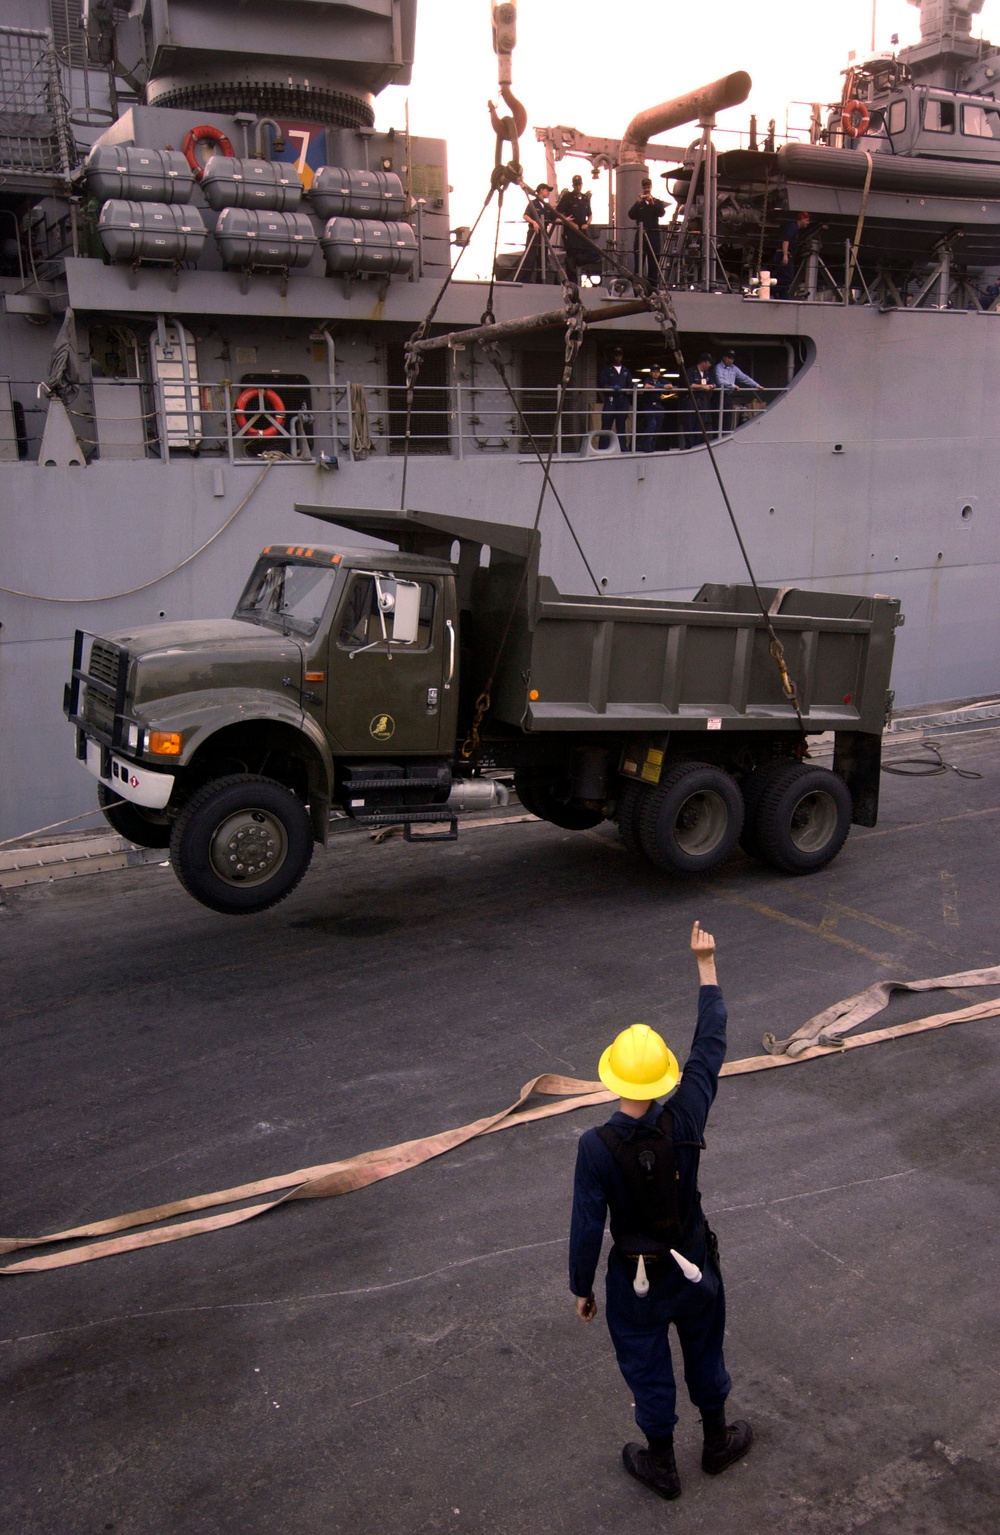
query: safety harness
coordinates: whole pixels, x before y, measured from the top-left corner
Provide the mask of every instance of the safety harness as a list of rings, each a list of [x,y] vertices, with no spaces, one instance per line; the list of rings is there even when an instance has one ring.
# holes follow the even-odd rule
[[[597,1127],[597,1134],[613,1158],[624,1185],[626,1198],[622,1207],[611,1204],[610,1223],[615,1246],[624,1258],[633,1258],[642,1252],[647,1258],[667,1254],[672,1247],[681,1247],[692,1218],[700,1213],[700,1199],[696,1191],[692,1208],[682,1211],[679,1205],[679,1177],[674,1150],[678,1145],[705,1150],[705,1140],[676,1142],[673,1133],[673,1114],[668,1105],[662,1110],[653,1126],[638,1123],[631,1134],[609,1124]]]

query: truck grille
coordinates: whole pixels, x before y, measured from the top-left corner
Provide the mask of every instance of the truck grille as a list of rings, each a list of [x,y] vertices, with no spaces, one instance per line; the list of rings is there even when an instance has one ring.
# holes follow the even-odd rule
[[[113,687],[117,682],[121,651],[119,645],[100,639],[96,639],[92,642],[89,660],[89,674],[96,680],[104,682]]]
[[[102,682],[114,691],[118,681],[121,653],[120,647],[104,640],[96,639],[92,642],[88,665],[88,676],[96,682]],[[113,696],[109,697],[93,688],[85,686],[82,713],[85,720],[103,730],[110,731],[113,725],[115,712]]]

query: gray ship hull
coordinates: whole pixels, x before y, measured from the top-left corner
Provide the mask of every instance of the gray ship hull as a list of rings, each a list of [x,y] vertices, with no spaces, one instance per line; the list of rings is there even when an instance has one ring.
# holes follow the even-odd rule
[[[779,311],[783,333],[808,345],[808,359],[777,404],[714,448],[758,578],[763,582],[891,595],[902,600],[907,623],[898,636],[894,680],[899,704],[986,694],[1000,686],[1000,520],[997,516],[1000,450],[993,423],[995,381],[1000,374],[1000,314],[971,311],[893,311],[818,303],[765,304],[722,294],[677,294],[675,302],[681,331],[751,338],[773,333]],[[399,505],[402,459],[375,455],[328,472],[313,464],[275,463],[225,532],[183,565],[225,523],[261,474],[260,463],[224,464],[201,459],[92,463],[82,469],[0,464],[5,588],[77,601],[55,603],[3,595],[1,771],[4,837],[92,809],[92,784],[76,762],[60,705],[74,631],[230,613],[256,551],[271,540],[316,539],[318,524],[293,512],[295,502],[390,508]],[[556,460],[552,476],[592,570],[605,592],[687,597],[705,580],[740,580],[745,572],[707,453],[703,450]],[[513,453],[410,458],[406,503],[489,520],[533,521],[542,477],[534,456]],[[548,496],[542,514],[544,569],[564,591],[588,591],[589,577],[559,510]],[[465,324],[484,302],[482,284],[459,284],[439,318]],[[525,292],[504,292],[510,314],[524,307]]]

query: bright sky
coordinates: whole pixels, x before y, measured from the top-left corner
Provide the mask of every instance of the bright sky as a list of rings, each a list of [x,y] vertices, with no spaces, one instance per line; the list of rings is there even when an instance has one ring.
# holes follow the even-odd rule
[[[630,0],[518,0],[518,42],[513,63],[514,92],[527,108],[529,128],[520,143],[528,183],[544,178],[544,150],[534,139],[534,126],[570,125],[588,134],[619,138],[635,113],[743,68],[755,82],[747,104],[719,116],[719,128],[747,129],[750,112],[756,112],[761,135],[772,116],[783,133],[786,117],[792,127],[807,128],[809,109],[789,103],[838,100],[849,50],[864,58],[872,44],[872,0],[838,0],[825,6],[812,0]],[[452,227],[473,222],[486,194],[495,148],[485,103],[496,96],[496,58],[491,47],[490,0],[419,0],[416,57],[411,86],[387,88],[376,103],[378,128],[403,127],[405,99],[409,98],[411,132],[448,140]],[[919,41],[919,12],[905,0],[875,0],[875,48],[888,49],[895,32],[901,47]],[[566,158],[557,169],[560,190],[578,168],[593,193],[596,220],[606,218],[607,177],[592,183],[587,163]],[[972,34],[1000,37],[1000,0],[985,0],[982,15],[973,18]],[[696,124],[663,135],[665,142],[687,143],[697,135]],[[459,270],[472,277],[477,257],[471,249]],[[516,213],[508,227],[520,243],[522,227]],[[716,140],[721,149],[738,142],[721,131]]]

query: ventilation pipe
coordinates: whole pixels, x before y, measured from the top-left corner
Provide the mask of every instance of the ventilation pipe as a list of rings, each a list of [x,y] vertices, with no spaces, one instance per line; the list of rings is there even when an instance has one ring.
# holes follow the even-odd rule
[[[745,71],[737,71],[691,92],[638,113],[628,125],[620,143],[616,181],[615,226],[620,232],[628,227],[627,210],[638,199],[642,178],[648,174],[645,158],[646,145],[653,136],[691,121],[699,121],[704,129],[713,126],[716,112],[744,103],[752,87],[751,77]]]

